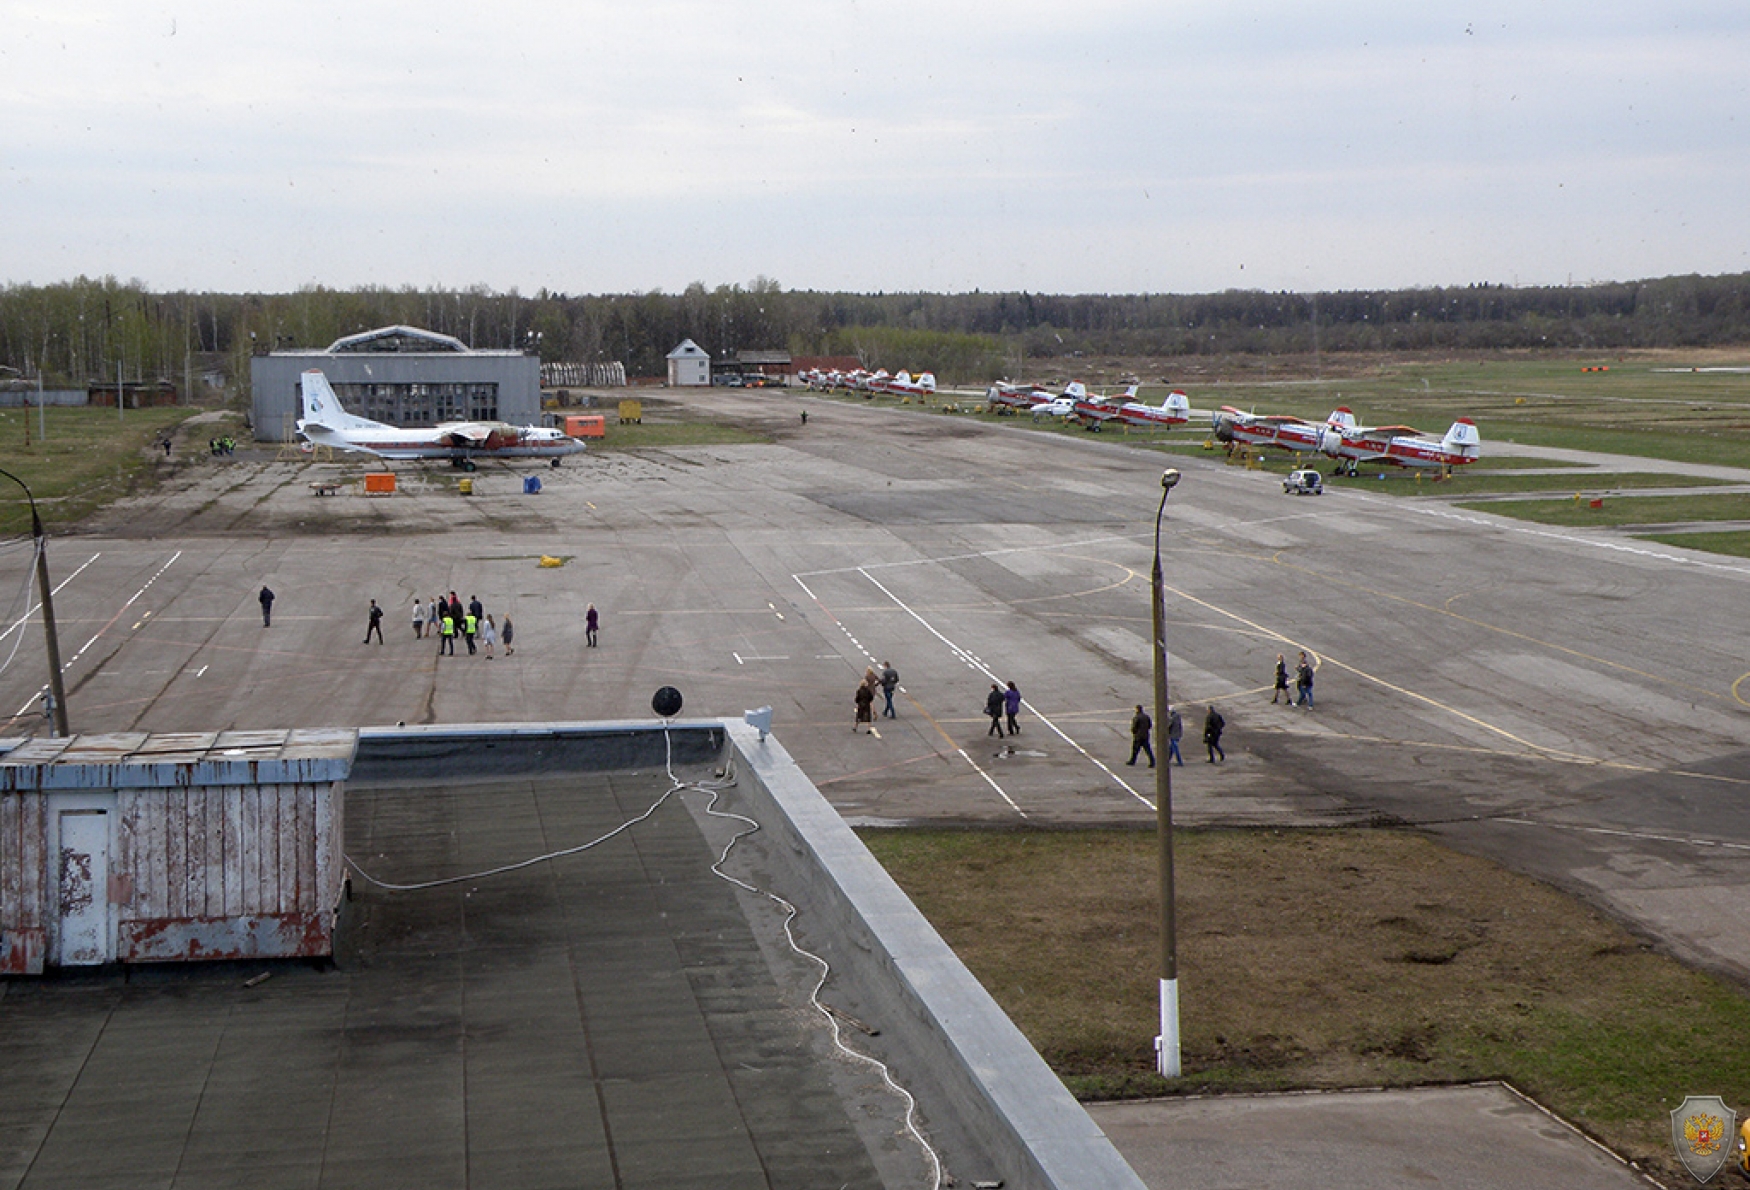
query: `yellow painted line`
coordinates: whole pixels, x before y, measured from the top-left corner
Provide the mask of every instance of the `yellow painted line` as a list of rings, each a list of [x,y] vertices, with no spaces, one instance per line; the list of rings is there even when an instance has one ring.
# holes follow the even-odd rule
[[[1739,678],[1732,684],[1731,691],[1734,699],[1742,705],[1750,706],[1750,701],[1746,701],[1741,691],[1746,681],[1750,679],[1750,674],[1746,674]]]

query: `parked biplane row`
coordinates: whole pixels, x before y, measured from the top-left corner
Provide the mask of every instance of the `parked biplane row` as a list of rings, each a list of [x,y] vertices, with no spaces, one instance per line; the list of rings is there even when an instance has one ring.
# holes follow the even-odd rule
[[[831,391],[838,390],[908,396],[920,396],[936,393],[936,381],[932,372],[921,372],[915,376],[904,370],[890,375],[886,370],[866,371],[860,368],[849,371],[826,371],[811,369],[801,373],[799,378],[808,388],[818,391]]]
[[[1189,419],[1189,400],[1183,392],[1170,392],[1157,407],[1138,400],[1138,386],[1133,384],[1120,393],[1103,396],[1090,394],[1081,382],[1070,382],[1060,395],[1035,386],[1000,383],[989,387],[986,396],[988,407],[997,410],[1026,411],[1036,418],[1050,416],[1077,422],[1086,428],[1096,430],[1109,423],[1145,428],[1167,427],[1185,424]]]
[[[1387,464],[1411,468],[1445,468],[1472,463],[1480,456],[1480,437],[1475,423],[1467,417],[1455,421],[1443,437],[1437,438],[1408,426],[1361,426],[1349,408],[1339,407],[1321,424],[1290,416],[1248,413],[1226,406],[1211,416],[1215,438],[1223,443],[1275,448],[1299,454],[1321,453],[1338,461],[1336,472],[1354,475],[1361,465]]]

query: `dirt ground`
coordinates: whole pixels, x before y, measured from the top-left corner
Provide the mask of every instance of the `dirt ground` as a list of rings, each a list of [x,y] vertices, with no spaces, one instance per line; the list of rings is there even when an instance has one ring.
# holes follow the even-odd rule
[[[1679,965],[1584,904],[1535,881],[1401,830],[1185,831],[1175,845],[1178,953],[1185,1078],[1167,1085],[1153,1073],[1160,921],[1154,836],[1147,832],[863,832],[872,849],[1078,1096],[1091,1099],[1192,1092],[1421,1085],[1499,1078],[1509,1082],[1673,1186],[1688,1177],[1670,1150],[1667,1113],[1688,1094],[1719,1093],[1732,1103],[1750,1098],[1750,1065],[1740,1041],[1750,1027],[1750,1003],[1739,990]]]

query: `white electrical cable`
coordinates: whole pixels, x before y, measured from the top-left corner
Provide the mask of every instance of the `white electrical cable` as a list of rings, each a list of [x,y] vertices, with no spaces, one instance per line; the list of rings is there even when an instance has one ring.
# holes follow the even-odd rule
[[[672,786],[641,813],[590,842],[478,872],[411,884],[396,884],[376,879],[351,856],[342,854],[345,864],[373,886],[392,892],[418,891],[492,877],[589,850],[647,820],[676,793],[692,790],[709,796],[703,811],[709,816],[737,821],[747,825],[728,840],[710,870],[719,878],[754,895],[768,899],[784,910],[783,931],[793,952],[819,966],[820,973],[809,995],[809,1004],[828,1024],[835,1047],[849,1058],[877,1069],[888,1087],[905,1102],[905,1128],[925,1154],[932,1171],[931,1190],[942,1190],[943,1170],[940,1156],[923,1134],[916,1120],[916,1098],[894,1078],[888,1064],[847,1044],[836,1016],[819,998],[832,969],[823,957],[799,945],[792,928],[800,910],[784,897],[728,874],[722,869],[736,843],[764,828],[753,818],[715,808],[723,790],[736,784],[732,761],[720,785],[681,781],[673,771],[671,721],[664,719],[665,767]]]
[[[12,616],[12,609],[28,599],[29,590],[34,574],[33,570],[27,569],[24,575],[23,586],[0,620],[10,620]],[[0,663],[0,673],[4,673],[13,662],[22,643],[25,633],[18,632],[4,661]],[[41,540],[34,542],[33,555],[41,552],[44,546]]]

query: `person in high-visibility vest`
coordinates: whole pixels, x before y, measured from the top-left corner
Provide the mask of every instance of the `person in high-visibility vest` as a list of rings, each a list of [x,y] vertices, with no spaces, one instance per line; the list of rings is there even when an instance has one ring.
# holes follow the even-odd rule
[[[472,655],[476,653],[476,637],[479,622],[474,612],[470,611],[464,614],[463,623],[463,633],[468,653]]]
[[[440,620],[440,635],[439,656],[446,654],[454,655],[455,622],[446,609]]]

